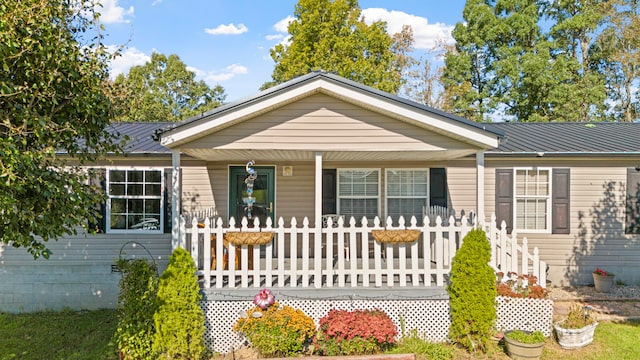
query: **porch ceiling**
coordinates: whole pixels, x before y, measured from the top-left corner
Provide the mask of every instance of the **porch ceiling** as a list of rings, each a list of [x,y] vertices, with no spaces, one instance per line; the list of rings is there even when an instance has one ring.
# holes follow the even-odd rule
[[[316,152],[321,152],[325,161],[422,161],[442,161],[456,159],[470,155],[475,154],[476,150],[470,149],[457,149],[425,151],[318,151],[307,150],[253,149],[223,149],[181,148],[181,152],[198,159],[206,161],[245,161],[248,159],[264,162],[265,161],[273,162],[290,161],[314,161]]]

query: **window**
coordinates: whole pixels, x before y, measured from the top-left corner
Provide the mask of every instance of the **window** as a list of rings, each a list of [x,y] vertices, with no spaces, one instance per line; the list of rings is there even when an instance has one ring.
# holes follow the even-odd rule
[[[158,169],[129,169],[125,170],[119,169],[108,169],[106,178],[108,198],[106,220],[107,231],[114,232],[147,231],[145,232],[161,233],[164,218],[162,188],[163,190],[163,171]]]
[[[364,216],[371,221],[379,214],[379,195],[380,191],[379,170],[375,169],[371,170],[365,169],[338,169],[338,213],[345,216],[345,221],[348,222],[352,216],[359,223]]]
[[[514,169],[515,173],[515,190],[514,194],[515,212],[515,228],[519,230],[532,231],[545,231],[550,229],[551,192],[550,189],[550,169],[532,168],[534,169]]]
[[[410,224],[411,216],[415,216],[419,223],[422,221],[424,210],[428,203],[428,170],[396,169],[388,169],[386,172],[386,186],[387,216],[391,216],[395,225],[401,215],[405,220],[405,224]]]

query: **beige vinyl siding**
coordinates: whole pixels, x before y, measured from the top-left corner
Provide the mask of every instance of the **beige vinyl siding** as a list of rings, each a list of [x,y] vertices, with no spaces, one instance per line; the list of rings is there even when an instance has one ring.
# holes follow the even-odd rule
[[[372,144],[376,150],[443,150],[468,149],[469,145],[432,132],[417,131],[413,125],[393,119],[322,94],[317,94],[257,117],[242,122],[190,143],[189,148],[220,149],[246,149],[329,150],[333,151],[348,150],[372,150]]]
[[[475,160],[471,161],[465,161],[453,162],[446,166],[448,193],[450,208],[454,210],[458,216],[463,211],[467,214],[471,211],[477,213],[476,168]]]
[[[638,236],[624,234],[626,182],[626,167],[635,167],[635,162],[595,159],[582,161],[567,159],[558,160],[520,161],[516,160],[496,162],[492,160],[486,170],[485,180],[487,205],[485,209],[487,216],[495,211],[495,167],[506,168],[519,167],[527,164],[555,168],[570,168],[570,234],[547,234],[517,233],[520,239],[526,236],[531,247],[538,246],[540,250],[540,256],[550,267],[548,279],[555,285],[582,284],[592,283],[591,272],[599,267],[618,274],[617,278],[628,283],[640,283],[640,249]]]
[[[212,189],[213,178],[211,177],[212,173],[208,169],[206,163],[198,163],[196,164],[187,164],[181,167],[182,187],[182,209],[187,212],[195,212],[216,207],[216,203]]]

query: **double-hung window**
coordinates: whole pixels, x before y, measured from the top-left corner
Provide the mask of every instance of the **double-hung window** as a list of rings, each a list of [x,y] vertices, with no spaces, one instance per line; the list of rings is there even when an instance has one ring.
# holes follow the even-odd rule
[[[162,191],[163,187],[163,169],[108,169],[106,176],[108,201],[107,202],[106,226],[108,232],[119,232],[142,231],[153,233],[161,233],[164,219]]]
[[[338,169],[337,193],[338,201],[338,213],[344,216],[347,223],[353,216],[359,224],[364,216],[371,222],[379,213],[380,203],[380,171],[377,169]]]
[[[406,225],[409,225],[411,217],[415,216],[418,222],[421,223],[425,208],[428,204],[428,181],[429,177],[428,170],[424,169],[386,169],[386,210],[387,216],[390,216],[396,225],[400,216],[404,217]]]
[[[514,197],[515,209],[515,228],[522,231],[533,232],[545,232],[550,230],[551,214],[551,170],[547,168],[532,168],[522,169],[516,168],[515,171]]]

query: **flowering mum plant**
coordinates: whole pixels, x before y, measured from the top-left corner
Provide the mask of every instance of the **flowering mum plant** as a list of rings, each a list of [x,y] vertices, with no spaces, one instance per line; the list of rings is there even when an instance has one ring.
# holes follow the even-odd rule
[[[275,301],[275,298],[271,291],[267,289],[263,289],[258,292],[258,293],[254,298],[254,304],[264,310],[271,305],[273,305]]]
[[[515,298],[529,298],[544,299],[548,298],[548,290],[540,285],[539,286],[537,277],[532,275],[519,275],[514,272],[509,272],[505,278],[503,271],[496,273],[496,287],[498,296],[503,296]]]
[[[263,289],[254,298],[255,306],[240,317],[233,326],[233,330],[241,333],[246,337],[250,344],[264,356],[271,357],[282,356],[286,357],[300,355],[309,347],[316,328],[314,321],[301,310],[292,308],[286,305],[282,306],[276,301],[271,291]]]
[[[351,355],[380,353],[394,344],[397,333],[396,326],[386,313],[380,310],[356,310],[352,311],[340,310],[332,310],[319,321],[319,329],[314,340],[314,347],[316,352],[322,355]]]
[[[596,268],[596,269],[593,273],[598,275],[605,276],[614,276],[614,274],[610,272],[605,271],[604,269]]]

